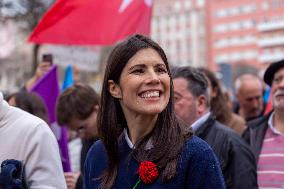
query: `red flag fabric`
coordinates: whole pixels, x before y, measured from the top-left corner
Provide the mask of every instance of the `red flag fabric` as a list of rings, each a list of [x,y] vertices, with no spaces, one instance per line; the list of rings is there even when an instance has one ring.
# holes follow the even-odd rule
[[[74,45],[110,45],[126,37],[135,33],[141,33],[139,34],[149,35],[150,31],[150,22],[152,6],[152,0],[57,0],[54,5],[50,8],[36,27],[30,36],[28,41],[39,44],[47,43],[51,44]]]

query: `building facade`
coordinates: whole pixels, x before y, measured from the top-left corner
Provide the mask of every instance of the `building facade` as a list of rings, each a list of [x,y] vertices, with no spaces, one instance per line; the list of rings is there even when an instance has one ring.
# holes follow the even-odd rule
[[[204,0],[155,0],[154,2],[152,22],[151,33],[152,38],[158,42],[162,47],[165,51],[168,57],[170,64],[175,65],[191,65],[195,66],[200,65],[206,65],[207,61],[206,36],[206,25],[205,20],[206,13],[205,9],[206,1]]]
[[[210,25],[211,30],[208,48],[211,53],[209,58],[209,66],[220,63],[228,63],[232,65],[240,63],[254,66],[258,68],[266,67],[268,63],[279,60],[284,58],[284,0],[214,0],[209,2],[208,0]]]
[[[174,0],[155,0],[153,12],[151,36],[160,43],[165,50],[169,58],[170,62],[174,65],[183,65],[206,66],[212,69],[217,69],[219,63],[226,63],[233,66],[237,64],[249,65],[258,68],[262,68],[266,67],[268,63],[279,60],[284,58],[284,0]]]

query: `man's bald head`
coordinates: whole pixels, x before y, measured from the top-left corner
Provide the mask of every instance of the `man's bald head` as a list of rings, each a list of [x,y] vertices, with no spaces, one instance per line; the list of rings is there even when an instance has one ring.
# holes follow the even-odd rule
[[[263,91],[263,86],[261,81],[256,75],[250,74],[244,74],[242,75],[236,79],[235,83],[235,87],[236,95],[240,105],[239,114],[244,118],[247,120],[254,118],[260,115],[263,111],[263,101],[262,97]]]

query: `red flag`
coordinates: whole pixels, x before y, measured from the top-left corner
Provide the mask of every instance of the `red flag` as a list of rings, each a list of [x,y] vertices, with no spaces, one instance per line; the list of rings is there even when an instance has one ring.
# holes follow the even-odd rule
[[[150,31],[150,23],[152,4],[152,0],[58,0],[47,12],[29,37],[29,41],[40,44],[44,43],[70,45],[110,45],[130,35],[137,33],[149,35]]]

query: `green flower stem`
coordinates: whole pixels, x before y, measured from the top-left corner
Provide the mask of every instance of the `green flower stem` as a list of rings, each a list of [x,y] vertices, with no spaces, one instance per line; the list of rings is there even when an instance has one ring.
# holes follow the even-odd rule
[[[133,188],[133,189],[137,189],[138,186],[141,181],[140,177],[139,180],[138,180]]]

